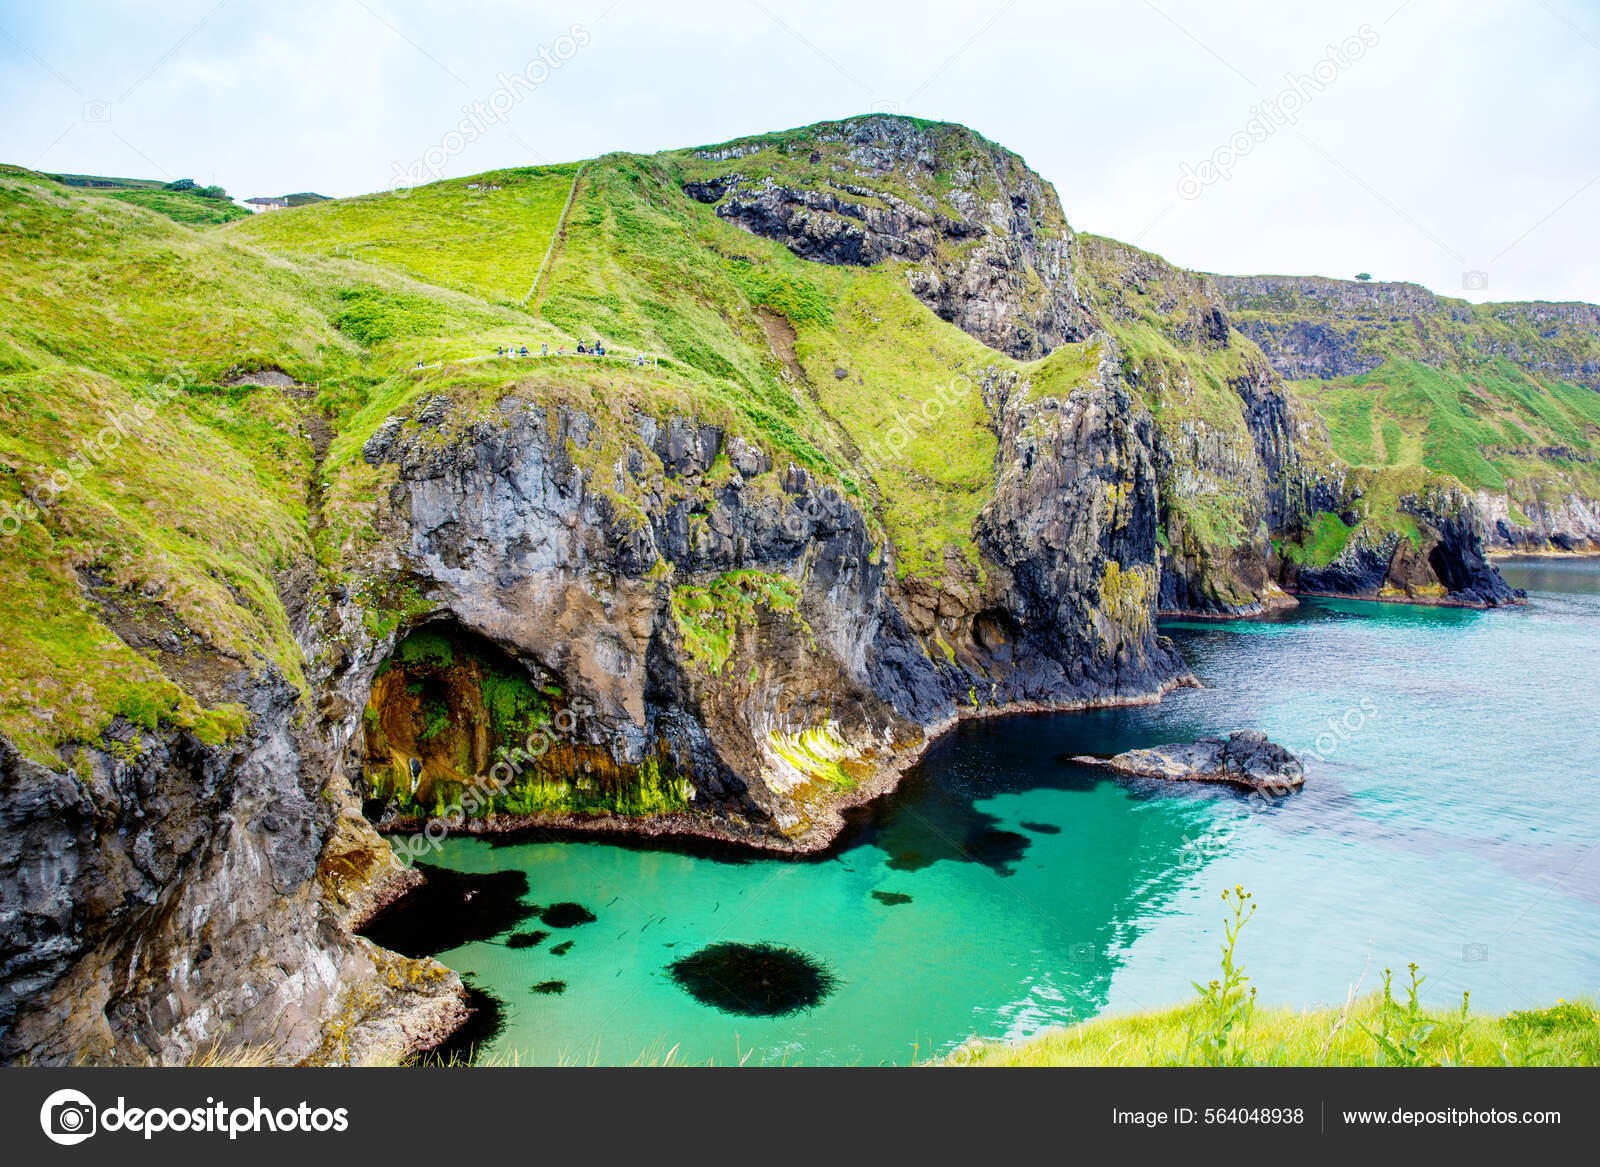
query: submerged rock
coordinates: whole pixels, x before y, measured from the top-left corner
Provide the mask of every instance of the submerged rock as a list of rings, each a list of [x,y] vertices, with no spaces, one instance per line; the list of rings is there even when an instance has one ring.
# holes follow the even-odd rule
[[[1236,731],[1227,738],[1205,738],[1189,743],[1176,743],[1124,752],[1108,758],[1080,754],[1069,759],[1074,763],[1110,769],[1121,775],[1178,782],[1219,782],[1268,793],[1286,793],[1300,788],[1304,782],[1304,765],[1297,756],[1257,731]]]

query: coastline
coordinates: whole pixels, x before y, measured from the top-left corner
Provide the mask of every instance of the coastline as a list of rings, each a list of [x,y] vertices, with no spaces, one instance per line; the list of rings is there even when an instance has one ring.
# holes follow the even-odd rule
[[[1487,557],[1491,563],[1521,560],[1580,560],[1593,559],[1600,560],[1600,546],[1593,549],[1577,551],[1565,551],[1557,549],[1529,550],[1510,550],[1494,549],[1486,552]]]
[[[491,820],[468,820],[445,835],[508,839],[547,832],[572,838],[609,836],[618,843],[642,840],[707,844],[799,860],[821,857],[845,831],[845,813],[894,792],[903,777],[934,744],[965,721],[1008,716],[1059,714],[1106,708],[1156,704],[1176,689],[1204,687],[1187,669],[1144,693],[1091,698],[1072,702],[1012,702],[1005,705],[963,710],[925,727],[921,742],[882,767],[872,778],[823,807],[810,829],[792,839],[751,830],[732,830],[713,819],[684,815],[631,819],[619,816],[549,815],[509,816]],[[476,1015],[464,995],[456,1014],[424,1027],[404,1057],[421,1056],[444,1045]],[[360,928],[369,925],[423,882],[422,874],[407,864],[408,877],[387,880],[384,893],[374,897],[374,907],[360,916]],[[377,828],[382,835],[418,833],[427,820],[396,818]]]
[[[1528,602],[1525,597],[1516,597],[1503,604],[1492,604],[1453,599],[1446,597],[1421,597],[1401,595],[1364,595],[1341,593],[1302,591],[1295,594],[1303,597],[1381,603],[1400,604],[1424,607],[1452,608],[1488,611],[1498,608],[1524,605]]]
[[[810,829],[790,837],[766,833],[752,825],[737,827],[709,816],[680,814],[637,818],[616,815],[567,813],[505,816],[467,820],[447,827],[440,837],[461,836],[502,839],[545,833],[571,837],[598,836],[716,844],[778,856],[814,857],[832,846],[845,827],[844,813],[894,792],[906,772],[919,762],[930,747],[964,721],[1033,714],[1061,714],[1097,709],[1155,704],[1177,689],[1203,687],[1193,673],[1185,671],[1147,692],[1059,702],[1015,702],[961,711],[923,727],[923,738],[914,748],[901,752],[868,779],[820,808]],[[412,816],[396,817],[375,824],[381,835],[416,835],[432,820]],[[381,908],[363,919],[363,926],[381,913]],[[404,896],[404,891],[383,904],[387,907]]]

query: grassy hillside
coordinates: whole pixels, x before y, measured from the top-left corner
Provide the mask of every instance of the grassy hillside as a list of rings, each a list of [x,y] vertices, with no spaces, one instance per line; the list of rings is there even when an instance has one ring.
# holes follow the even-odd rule
[[[946,552],[975,563],[970,527],[992,482],[995,442],[981,398],[982,370],[1023,367],[935,317],[915,298],[894,266],[867,270],[803,262],[782,246],[732,227],[681,193],[681,156],[652,159],[616,156],[590,164],[542,305],[546,318],[582,336],[586,330],[619,344],[668,352],[715,380],[719,392],[789,457],[839,479],[878,502],[904,569],[938,571]]]
[[[0,537],[0,728],[34,756],[58,765],[57,747],[95,738],[119,714],[146,731],[162,722],[193,727],[212,738],[241,728],[243,712],[217,696],[239,670],[255,674],[270,665],[298,684],[302,665],[280,597],[280,574],[310,557],[307,493],[313,463],[300,401],[277,390],[222,384],[232,371],[281,366],[334,401],[364,397],[413,363],[416,340],[351,336],[346,317],[353,300],[392,307],[423,332],[491,333],[505,312],[386,275],[375,285],[369,266],[326,259],[291,264],[110,197],[13,171],[0,177]]]
[[[214,740],[243,726],[243,711],[226,702],[207,708],[234,670],[256,672],[270,663],[294,681],[301,672],[274,576],[307,551],[305,499],[311,461],[295,405],[274,390],[223,389],[217,381],[232,367],[272,362],[307,371],[354,356],[323,310],[333,301],[303,274],[277,267],[133,205],[38,180],[0,176],[0,479],[0,727],[27,752],[55,763],[58,745],[95,738],[118,713],[144,731],[164,722],[187,726]],[[191,646],[231,662],[204,670]],[[139,642],[166,646],[134,649],[115,626]]]
[[[1436,295],[1414,284],[1364,284],[1313,277],[1217,277],[1238,326],[1263,344],[1298,396],[1326,420],[1335,450],[1345,462],[1368,470],[1431,473],[1474,489],[1507,496],[1512,523],[1527,522],[1518,504],[1561,504],[1571,495],[1600,498],[1600,306],[1572,303],[1470,303]]]
[[[298,683],[301,664],[278,592],[283,573],[315,558],[329,577],[348,581],[376,504],[378,473],[359,459],[360,442],[397,406],[433,388],[486,402],[515,387],[586,408],[621,431],[635,406],[711,419],[853,491],[879,515],[905,569],[940,571],[947,553],[972,563],[971,526],[993,473],[994,440],[980,400],[981,369],[1013,364],[930,314],[890,272],[822,268],[728,226],[681,194],[678,160],[615,156],[589,164],[538,315],[518,304],[553,234],[576,168],[510,171],[394,195],[308,205],[227,226],[192,228],[144,204],[182,192],[66,186],[12,167],[0,176],[0,505],[6,505],[0,631],[0,727],[32,755],[60,765],[59,750],[96,737],[119,715],[146,731],[165,721],[218,737],[240,729],[244,711],[216,699],[228,678],[272,665]],[[614,351],[649,351],[665,358],[648,370],[577,362],[452,364],[505,344],[566,344],[599,336]],[[326,523],[314,548],[307,502],[312,462],[306,409],[326,412],[336,427],[324,472]],[[224,385],[232,373],[280,367],[307,385],[306,400],[271,389]],[[102,450],[98,437],[112,415],[125,421]],[[917,418],[937,390],[936,425]],[[214,676],[193,667],[202,658],[224,661]]]
[[[52,179],[66,186],[77,188],[84,193],[100,194],[149,209],[190,226],[216,225],[250,217],[253,213],[233,203],[215,187],[211,196],[194,189],[173,190],[164,181],[103,176],[58,174],[34,176]]]
[[[1352,465],[1370,467],[1421,467],[1451,476],[1468,488],[1520,494],[1525,484],[1536,493],[1574,492],[1600,497],[1600,470],[1594,462],[1600,451],[1600,392],[1567,382],[1540,382],[1499,356],[1470,371],[1432,367],[1409,359],[1396,359],[1358,377],[1296,383],[1295,389],[1326,421],[1337,454]]]
[[[460,289],[492,302],[519,304],[525,296],[549,245],[577,166],[566,165],[512,169],[400,191],[318,202],[253,216],[234,229],[241,238],[281,253],[346,255],[413,275],[420,280]]]

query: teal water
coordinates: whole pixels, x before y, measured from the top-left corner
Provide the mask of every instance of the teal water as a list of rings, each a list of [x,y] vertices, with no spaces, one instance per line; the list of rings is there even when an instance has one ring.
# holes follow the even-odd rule
[[[532,902],[578,901],[598,917],[527,949],[509,949],[502,938],[466,944],[438,955],[504,1003],[505,1027],[486,1053],[523,1064],[628,1062],[675,1047],[683,1060],[807,1065],[902,1063],[943,1053],[970,1036],[1012,1039],[1101,1012],[1177,1004],[1215,970],[1224,887],[1245,884],[1260,904],[1240,950],[1263,1002],[1303,1006],[1342,1002],[1353,983],[1372,990],[1384,966],[1422,965],[1425,999],[1452,1005],[1469,989],[1475,1008],[1498,1011],[1600,991],[1600,765],[1595,762],[1595,714],[1600,711],[1600,561],[1502,565],[1512,584],[1530,589],[1528,606],[1495,613],[1316,600],[1279,619],[1167,626],[1206,688],[1175,693],[1155,707],[969,722],[936,744],[897,794],[869,808],[825,861],[731,860],[590,842],[502,844],[448,839],[436,861],[463,872],[525,871]],[[1306,790],[1275,805],[1223,791],[1128,786],[1058,760],[1061,754],[1107,752],[1238,729],[1256,728],[1308,757]],[[813,1011],[775,1020],[732,1016],[697,1003],[664,974],[668,962],[717,940],[774,941],[819,957],[842,981]],[[531,984],[562,979],[565,993],[534,994]],[[873,892],[911,896],[910,903],[883,903]]]

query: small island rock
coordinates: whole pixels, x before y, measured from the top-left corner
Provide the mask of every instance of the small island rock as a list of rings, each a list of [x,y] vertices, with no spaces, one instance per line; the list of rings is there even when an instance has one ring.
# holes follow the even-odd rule
[[[1255,791],[1282,793],[1300,789],[1304,782],[1304,765],[1296,755],[1256,731],[1236,731],[1227,738],[1206,738],[1188,743],[1176,743],[1124,752],[1110,757],[1080,755],[1070,758],[1075,763],[1110,769],[1122,775],[1179,782],[1189,781],[1226,783]]]

